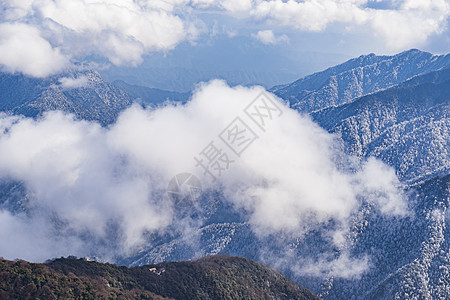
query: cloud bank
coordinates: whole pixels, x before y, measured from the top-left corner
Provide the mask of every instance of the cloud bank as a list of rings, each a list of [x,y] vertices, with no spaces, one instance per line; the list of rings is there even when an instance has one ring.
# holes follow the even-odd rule
[[[218,0],[176,0],[164,1],[102,0],[89,1],[83,0],[29,0],[3,2],[0,14],[0,65],[5,72],[20,72],[30,76],[43,77],[64,71],[76,62],[90,60],[86,57],[96,57],[105,58],[114,65],[128,65],[135,66],[141,63],[145,55],[157,51],[168,52],[184,41],[196,42],[201,36],[209,34],[202,16],[219,13],[242,19],[267,29],[257,32],[256,37],[266,44],[272,44],[277,41],[271,30],[294,30],[314,32],[323,32],[330,28],[343,34],[350,32],[363,32],[369,36],[376,36],[382,39],[389,49],[397,51],[424,45],[430,37],[445,32],[450,14],[450,2],[443,0],[403,0],[399,1],[349,0],[307,0],[303,1],[259,0],[252,1]],[[287,36],[281,35],[282,40],[286,40]]]
[[[91,122],[74,120],[73,116],[51,111],[38,120],[6,115],[0,116],[0,179],[21,182],[26,187],[27,200],[23,202],[23,211],[0,210],[0,255],[10,258],[18,257],[34,261],[64,255],[97,256],[112,260],[119,255],[129,255],[150,243],[149,234],[168,231],[173,224],[180,223],[165,192],[168,183],[177,173],[190,172],[199,176],[204,189],[221,189],[229,203],[239,211],[244,211],[243,219],[261,240],[272,236],[301,239],[311,231],[335,223],[332,228],[324,229],[324,234],[334,246],[344,248],[352,214],[356,212],[364,201],[374,204],[382,214],[396,216],[407,215],[407,206],[394,171],[379,161],[372,159],[361,163],[343,153],[339,141],[310,120],[287,107],[260,87],[230,87],[221,81],[213,81],[199,87],[186,105],[168,105],[155,109],[145,109],[138,105],[134,105],[122,113],[116,123],[107,128]],[[214,180],[194,161],[212,141],[231,162]],[[232,134],[233,122],[238,117],[258,137],[238,154],[233,152],[220,137],[223,132]],[[250,116],[256,117],[254,113],[245,114],[246,109],[263,91],[266,103],[274,103],[280,111],[261,128]],[[350,259],[345,254],[336,262],[336,270],[342,270],[342,264]],[[265,111],[260,102],[259,111]],[[238,137],[239,144],[245,141]]]

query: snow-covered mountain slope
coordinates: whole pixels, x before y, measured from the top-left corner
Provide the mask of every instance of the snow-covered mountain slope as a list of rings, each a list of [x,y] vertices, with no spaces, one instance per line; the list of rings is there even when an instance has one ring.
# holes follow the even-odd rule
[[[204,225],[187,238],[181,234],[153,240],[149,243],[149,248],[144,250],[136,256],[119,262],[132,266],[164,261],[173,261],[223,253],[242,256],[274,265],[296,281],[313,290],[325,299],[409,299],[416,297],[420,299],[444,299],[450,292],[450,285],[447,271],[450,267],[449,245],[450,235],[446,225],[450,198],[450,175],[434,178],[412,186],[407,189],[411,214],[406,217],[389,217],[380,214],[377,208],[370,203],[366,203],[354,216],[351,230],[347,235],[349,250],[336,248],[324,239],[319,232],[312,232],[302,239],[285,239],[276,237],[258,238],[245,221],[208,223],[215,214],[224,215],[225,211],[217,206],[219,197],[215,198],[216,205],[209,213]],[[331,268],[336,267],[332,257],[343,255],[347,251],[354,258],[369,256],[368,267],[361,277],[315,276],[295,273],[296,265],[315,259],[320,260],[327,252],[329,263],[323,266],[325,274]],[[354,264],[358,262],[350,259],[346,264]],[[348,265],[344,269],[352,269]]]
[[[330,132],[338,134],[345,142],[350,153],[363,157],[374,156],[380,158],[388,164],[394,167],[402,180],[411,181],[427,178],[437,175],[448,174],[450,167],[450,68],[421,76],[419,76],[396,87],[360,98],[351,103],[322,110],[311,114],[314,120]]]
[[[154,104],[158,104],[163,102],[168,99],[172,101],[186,102],[190,98],[190,93],[183,93],[158,89],[135,85],[129,84],[121,80],[117,80],[111,83],[122,90],[129,94],[133,99],[141,99],[142,103],[150,105]]]
[[[450,195],[450,175],[437,177],[413,186],[409,189],[410,197],[410,206],[414,209],[411,217],[400,219],[385,219],[381,217],[367,206],[365,216],[360,222],[359,231],[354,240],[353,253],[356,254],[371,251],[371,268],[361,278],[347,279],[330,278],[324,281],[321,290],[321,296],[326,299],[447,299],[450,292],[449,272],[450,264],[450,233],[447,226]]]
[[[302,112],[308,113],[329,107],[336,106],[350,102],[356,98],[388,88],[401,83],[415,76],[442,69],[450,66],[450,55],[446,55],[436,56],[429,53],[416,50],[411,50],[392,56],[377,56],[373,54],[365,55],[348,61],[342,64],[302,78],[290,84],[275,87],[271,89],[275,94],[284,99],[289,101],[292,107]]]
[[[394,218],[382,216],[369,202],[355,214],[352,230],[348,235],[349,254],[358,259],[369,253],[369,269],[359,278],[316,277],[296,274],[291,268],[298,259],[318,259],[329,250],[339,256],[343,249],[334,249],[316,231],[300,240],[286,240],[282,245],[275,238],[261,239],[255,236],[245,218],[223,219],[216,222],[208,220],[216,215],[227,215],[225,211],[217,209],[199,227],[194,236],[196,243],[189,243],[180,236],[169,240],[160,239],[152,246],[125,263],[138,265],[155,261],[184,259],[208,254],[225,253],[239,255],[274,264],[301,283],[328,299],[407,299],[416,297],[420,299],[441,299],[450,293],[447,270],[449,266],[448,245],[450,238],[446,228],[447,208],[449,199],[450,139],[448,130],[450,126],[450,69],[444,69],[417,76],[388,89],[355,99],[350,103],[317,111],[311,115],[322,127],[341,136],[346,144],[347,150],[363,159],[372,156],[378,157],[394,167],[403,182],[409,185],[407,193],[412,214],[405,218]],[[268,254],[278,253],[280,259],[287,250],[294,260],[281,263]],[[436,62],[444,57],[435,57]],[[373,81],[369,75],[365,80]],[[406,61],[399,64],[407,66]]]
[[[97,72],[93,71],[86,71],[74,74],[68,74],[62,77],[53,77],[45,79],[33,79],[18,75],[1,74],[0,79],[0,89],[2,92],[0,99],[0,111],[7,111],[17,114],[22,114],[26,116],[34,117],[45,111],[54,110],[60,110],[74,114],[78,118],[82,119],[99,121],[103,125],[113,122],[121,111],[132,103],[132,99],[128,94],[111,84],[103,80]]]
[[[147,105],[154,105],[169,99],[177,101],[184,101],[188,99],[189,94],[180,93],[129,85],[124,82],[110,83],[106,81],[94,70],[69,73],[61,76],[56,76],[44,79],[29,78],[22,75],[12,75],[0,72],[0,111],[34,117],[45,111],[54,110],[61,110],[73,114],[78,118],[87,120],[96,121],[103,125],[107,125],[113,123],[122,110],[130,106],[133,101],[137,100]]]

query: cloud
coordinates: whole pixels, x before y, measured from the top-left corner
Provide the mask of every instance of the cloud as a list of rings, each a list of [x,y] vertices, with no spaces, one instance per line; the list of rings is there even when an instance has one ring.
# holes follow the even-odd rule
[[[61,88],[66,89],[71,89],[85,87],[88,85],[89,81],[90,80],[86,77],[88,76],[80,76],[75,78],[67,77],[63,77],[58,79],[59,85],[60,83]]]
[[[380,36],[385,40],[388,47],[393,50],[399,50],[424,44],[431,35],[443,32],[450,14],[450,4],[445,1],[435,1],[431,0],[415,1],[406,0],[398,2],[396,7],[380,9],[366,7],[369,1],[354,0],[350,1],[340,1],[328,0],[318,1],[314,0],[298,2],[291,1],[270,0],[272,1],[262,1],[255,5],[250,14],[259,19],[264,19],[276,24],[280,24],[308,31],[323,31],[332,23],[341,23],[356,26],[367,25],[372,28],[375,34]]]
[[[302,30],[313,31],[321,31],[325,29],[327,25],[334,22],[357,23],[363,22],[366,17],[364,11],[359,6],[362,1],[355,0],[353,1],[340,1],[328,0],[318,1],[312,0],[299,2],[290,0],[291,1],[270,0],[272,1],[262,1],[255,5],[250,13],[258,19],[265,19],[270,22],[275,22],[282,25],[295,27]]]
[[[275,37],[275,36],[272,30],[262,30],[264,31],[259,31],[255,34],[252,35],[254,38],[258,40],[264,44],[268,45],[269,44],[275,44],[281,42],[288,42],[289,40],[289,38],[285,35],[283,35],[279,37]]]
[[[322,229],[324,238],[334,247],[348,247],[345,235],[349,230],[351,217],[360,207],[363,201],[371,203],[379,208],[380,213],[397,216],[407,215],[407,209],[400,185],[392,169],[375,159],[362,163],[343,154],[339,140],[322,129],[306,116],[301,115],[285,106],[261,87],[230,87],[221,81],[213,81],[199,86],[187,104],[169,104],[159,108],[147,109],[134,105],[122,113],[115,124],[106,129],[95,123],[74,120],[73,116],[51,111],[37,120],[5,115],[0,116],[0,178],[9,178],[24,183],[30,199],[24,203],[27,215],[3,210],[0,214],[0,223],[17,224],[0,228],[0,239],[9,242],[0,244],[0,254],[9,258],[19,257],[31,260],[40,260],[57,255],[94,255],[113,260],[116,256],[132,254],[143,245],[151,244],[147,237],[151,234],[175,230],[179,232],[195,232],[195,228],[187,230],[186,225],[199,226],[198,222],[188,222],[178,219],[164,190],[174,175],[185,172],[196,174],[200,179],[204,189],[222,190],[228,203],[238,211],[246,213],[242,216],[257,236],[263,240],[271,237],[285,247],[286,240],[300,240],[313,230]],[[228,130],[224,131],[237,116],[257,138],[237,156],[225,143]],[[216,181],[196,163],[193,157],[207,159],[200,154],[212,143],[231,160],[229,166],[216,175]],[[260,94],[277,112],[263,129],[244,110]],[[336,272],[340,272],[350,258],[343,256],[334,261]],[[364,261],[357,260],[358,272],[364,269]],[[40,237],[38,242],[29,236]],[[236,137],[241,144],[246,140]],[[357,271],[349,271],[351,277]]]
[[[338,0],[315,0],[297,1],[267,0],[265,1],[256,1],[242,6],[237,11],[224,4],[228,1],[207,1],[209,6],[221,8],[236,16],[248,18],[267,25],[271,25],[277,28],[287,27],[302,31],[319,32],[327,30],[331,25],[344,24],[347,30],[364,30],[367,34],[381,37],[385,42],[387,47],[392,50],[403,50],[410,47],[418,47],[425,44],[430,36],[444,32],[450,15],[450,2],[441,0],[423,0],[379,1],[357,0],[342,1]]]
[[[430,36],[439,34],[445,31],[450,14],[450,3],[443,1],[419,1],[415,2],[409,1],[405,1],[403,6],[398,10],[383,10],[371,12],[369,23],[376,35],[380,36],[385,40],[388,47],[394,50],[402,49],[424,45]]]
[[[26,24],[16,23],[4,23],[0,25],[0,65],[4,71],[13,73],[18,72],[31,76],[37,77],[41,77],[58,73],[64,70],[69,65],[69,58],[60,51],[59,47],[53,47],[42,35],[40,31],[34,27]]]
[[[129,174],[133,170],[122,165],[121,156],[108,146],[107,134],[99,125],[82,121],[76,123],[72,117],[59,112],[53,112],[36,121],[29,119],[12,120],[8,117],[3,117],[4,128],[9,129],[0,137],[0,174],[18,181],[24,182],[31,200],[27,204],[29,219],[21,223],[23,216],[15,216],[16,220],[24,225],[16,228],[28,228],[24,234],[42,236],[46,233],[54,233],[45,237],[49,244],[57,245],[67,243],[74,239],[79,243],[85,242],[85,246],[78,248],[69,246],[60,250],[65,254],[71,253],[89,255],[89,249],[99,248],[99,254],[110,258],[111,250],[106,247],[101,247],[96,243],[118,245],[126,252],[143,241],[143,234],[147,231],[153,232],[168,225],[170,218],[170,209],[165,209],[165,203],[158,203],[159,199],[148,199],[156,184],[151,186],[151,173]],[[48,252],[49,248],[35,248],[34,239],[29,240],[27,247],[22,244],[28,239],[18,235],[21,244],[12,242],[1,247],[2,254],[16,252],[16,256],[34,260],[54,255],[54,251]],[[11,239],[11,232],[2,231],[2,238]],[[32,254],[26,249],[35,249]],[[12,218],[4,213],[3,217]],[[86,240],[80,239],[84,235]]]
[[[5,58],[0,63],[8,71],[18,71],[30,76],[43,77],[54,74],[66,66],[69,60],[82,60],[91,54],[104,56],[115,65],[136,65],[142,62],[142,55],[154,51],[166,51],[172,49],[179,43],[185,40],[195,39],[198,33],[194,25],[178,16],[175,11],[177,7],[185,5],[185,1],[134,1],[130,0],[96,1],[28,0],[30,1],[10,1],[3,8],[1,15],[2,29],[0,56]]]
[[[271,263],[276,264],[280,267],[287,268],[286,264],[289,264],[289,268],[298,276],[325,278],[338,278],[351,279],[360,278],[361,276],[370,266],[369,256],[366,255],[361,258],[350,257],[348,252],[345,252],[336,258],[330,255],[331,252],[319,256],[319,258],[314,260],[310,259],[305,259],[301,257],[293,257],[289,260],[285,260],[283,256],[278,257],[278,260],[272,256]]]

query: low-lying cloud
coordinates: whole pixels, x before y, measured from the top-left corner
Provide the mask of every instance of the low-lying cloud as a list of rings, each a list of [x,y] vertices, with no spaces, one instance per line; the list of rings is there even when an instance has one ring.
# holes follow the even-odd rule
[[[63,255],[94,255],[112,260],[119,255],[129,255],[141,247],[149,245],[148,234],[164,232],[177,222],[173,204],[164,193],[168,183],[175,174],[190,172],[199,176],[204,189],[220,189],[235,209],[246,212],[242,217],[261,240],[273,235],[300,239],[312,230],[322,229],[332,245],[345,249],[352,214],[359,209],[363,201],[373,203],[383,215],[402,216],[407,215],[407,207],[398,181],[393,170],[374,158],[364,162],[343,154],[340,142],[309,119],[290,109],[260,87],[230,87],[220,80],[200,85],[186,105],[167,105],[154,109],[145,109],[136,104],[122,113],[116,123],[106,128],[92,122],[74,120],[73,116],[58,112],[49,112],[37,120],[5,115],[0,116],[0,178],[22,182],[27,190],[27,201],[23,203],[25,212],[1,210],[0,221],[0,255],[10,258],[16,257],[36,261]],[[219,137],[237,116],[258,137],[237,156]],[[229,167],[216,175],[216,181],[194,161],[211,142],[231,160]],[[270,118],[265,118],[265,127],[261,129],[245,112],[246,107],[263,92],[267,103],[274,103],[280,110]],[[344,256],[335,262],[337,271],[349,257]],[[269,113],[260,104],[259,109],[267,117]],[[330,221],[336,225],[329,227]]]
[[[85,87],[88,85],[89,81],[90,80],[86,77],[88,76],[79,76],[74,78],[72,77],[61,77],[58,81],[61,88],[66,89],[72,89]]]

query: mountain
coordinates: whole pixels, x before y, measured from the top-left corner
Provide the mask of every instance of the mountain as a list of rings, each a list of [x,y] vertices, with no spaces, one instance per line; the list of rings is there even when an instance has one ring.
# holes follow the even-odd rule
[[[359,229],[354,237],[352,251],[355,255],[366,252],[371,252],[371,268],[359,278],[347,279],[330,277],[323,282],[320,288],[320,295],[325,299],[349,299],[353,296],[357,299],[446,299],[450,293],[450,283],[448,279],[450,266],[450,233],[448,229],[448,212],[450,197],[450,175],[436,177],[412,186],[408,190],[410,203],[413,210],[412,215],[406,218],[385,218],[376,213],[374,209],[368,206],[363,210],[364,218],[360,218],[354,226]]]
[[[281,47],[268,47],[262,44],[250,35],[254,33],[251,29],[248,33],[231,37],[227,34],[219,34],[206,41],[198,41],[193,45],[189,43],[180,44],[173,50],[162,53],[155,52],[146,56],[139,68],[128,66],[111,66],[100,71],[103,77],[109,81],[122,80],[132,84],[157,88],[166,90],[182,92],[193,90],[200,81],[209,81],[216,78],[225,80],[231,85],[260,85],[269,88],[275,85],[293,81],[299,77],[335,64],[345,60],[348,56],[333,53],[300,51],[294,45],[287,43]],[[214,21],[225,16],[214,15]]]
[[[359,278],[350,279],[327,277],[318,287],[313,279],[308,286],[327,299],[445,299],[450,293],[447,269],[450,265],[449,248],[450,235],[447,229],[447,211],[450,198],[450,134],[450,69],[448,65],[449,55],[435,56],[414,49],[392,57],[363,56],[323,72],[311,75],[289,85],[274,88],[276,93],[290,102],[291,106],[301,111],[309,112],[314,121],[330,132],[341,137],[348,152],[361,158],[376,157],[393,166],[398,176],[407,187],[408,200],[412,215],[402,219],[383,218],[369,205],[363,207],[353,227],[358,229],[351,234],[352,254],[356,256],[369,252],[371,268]],[[295,277],[298,281],[306,282],[307,278]]]
[[[404,187],[411,214],[405,217],[385,217],[372,203],[364,203],[352,218],[352,228],[346,237],[348,249],[336,248],[322,236],[319,227],[301,239],[272,236],[262,239],[253,233],[245,217],[228,206],[223,194],[219,191],[199,198],[201,210],[193,214],[199,225],[189,241],[179,232],[151,237],[147,247],[132,257],[119,258],[116,262],[134,267],[168,261],[187,260],[206,255],[230,254],[276,265],[282,272],[326,299],[445,299],[450,293],[449,275],[450,265],[450,235],[447,224],[450,195],[450,138],[448,130],[450,126],[450,55],[435,56],[415,49],[393,56],[366,55],[301,79],[291,84],[272,88],[274,92],[290,102],[291,106],[305,113],[328,131],[341,137],[347,151],[362,160],[375,156],[394,168]],[[302,275],[294,270],[301,261],[318,261],[326,257],[325,268],[330,268],[334,258],[346,255],[362,259],[368,253],[368,270],[359,277],[332,275]],[[15,96],[17,100],[8,110],[12,112],[29,98],[39,98],[43,90],[58,82],[57,78],[50,83],[28,78],[16,79],[9,83],[21,92]],[[22,200],[26,197],[20,183],[0,182],[0,203],[9,210],[20,210]],[[153,105],[151,93],[156,93],[160,102],[172,96],[154,89],[142,88],[115,81],[112,87],[126,94],[129,99],[140,98],[145,103]],[[157,272],[169,263],[162,263],[151,267]],[[174,295],[148,289],[159,295],[170,298]],[[287,251],[289,259],[282,263],[278,261]],[[74,92],[87,92],[77,87]],[[353,263],[343,261],[347,268]],[[137,285],[138,290],[144,289],[144,285]],[[2,95],[16,95],[11,91]],[[85,113],[81,106],[80,117]],[[176,282],[185,282],[177,277]],[[70,272],[83,276],[87,274]]]
[[[51,260],[45,264],[35,264],[22,261],[12,261],[0,260],[0,299],[7,299],[157,299],[305,299],[320,299],[308,290],[299,286],[271,268],[244,258],[224,256],[212,256],[189,262],[166,263],[130,268],[73,258]]]
[[[450,67],[450,55],[437,56],[414,49],[392,56],[378,56],[374,54],[364,55],[323,71],[307,76],[287,85],[273,87],[271,91],[280,97],[288,101],[292,107],[302,112],[309,113],[322,109],[347,103],[359,97],[373,93],[399,84],[415,76]]]
[[[190,97],[190,93],[183,93],[163,90],[154,88],[150,88],[142,86],[134,85],[129,84],[121,80],[117,80],[111,83],[118,88],[126,92],[130,96],[134,99],[140,99],[144,104],[151,105],[161,103],[167,100],[182,102],[186,102]]]
[[[450,97],[450,68],[418,76],[395,87],[357,99],[350,103],[335,107],[327,108],[311,114],[312,118],[325,129],[340,136],[346,144],[349,152],[360,157],[376,156],[395,168],[400,178],[405,181],[416,181],[438,175],[448,174],[450,170]]]
[[[75,72],[43,79],[36,79],[17,74],[0,73],[0,111],[23,115],[34,118],[43,112],[51,110],[60,110],[74,114],[77,118],[92,121],[96,121],[105,126],[114,122],[120,113],[122,111],[131,105],[133,101],[139,98],[142,103],[148,105],[154,105],[170,99],[176,101],[186,101],[189,97],[188,93],[179,93],[130,85],[124,82],[109,83],[102,78],[98,72],[90,70]]]
[[[365,96],[352,98],[349,103],[323,108],[311,113],[311,118],[328,131],[341,137],[348,152],[363,160],[369,157],[377,157],[393,167],[404,185],[412,215],[405,218],[383,217],[370,203],[366,203],[355,216],[348,238],[351,256],[360,257],[370,253],[369,270],[360,278],[343,279],[334,276],[323,278],[298,275],[289,271],[296,259],[281,267],[282,271],[327,299],[378,299],[409,298],[438,299],[450,293],[450,288],[445,271],[450,260],[447,256],[450,237],[446,229],[446,219],[450,190],[450,154],[450,136],[448,130],[450,126],[450,68],[443,68],[438,63],[449,56],[438,56],[430,58],[430,69],[439,69],[423,74],[418,74],[418,69],[413,66],[401,82]],[[198,255],[225,253],[243,256],[260,261],[273,262],[267,253],[282,253],[288,248],[292,257],[318,259],[321,253],[334,250],[337,255],[341,251],[323,240],[318,232],[313,232],[302,241],[287,240],[281,245],[277,243],[276,238],[261,239],[255,236],[243,217],[229,218],[229,211],[220,206],[222,195],[216,195],[207,204],[211,211],[197,231],[198,240],[194,248],[179,236],[173,236],[152,241],[153,246],[125,262],[131,265],[140,265],[157,261],[185,259]],[[406,71],[409,61],[417,62],[417,57],[430,57],[428,54],[413,50],[394,56],[397,63]],[[365,77],[363,86],[373,83],[379,87],[383,84],[376,73]],[[369,55],[366,62],[371,69],[378,58]],[[381,65],[387,65],[387,58],[383,56]],[[357,59],[353,63],[361,64],[364,70],[364,64]]]
[[[44,111],[55,110],[60,110],[71,113],[81,119],[98,121],[104,125],[112,123],[117,117],[120,111],[131,105],[132,99],[128,94],[111,84],[103,80],[97,72],[93,71],[85,71],[83,72],[63,75],[62,77],[52,77],[44,79],[34,79],[26,77],[22,75],[13,75],[2,73],[0,76],[0,89],[2,93],[0,97],[0,111],[11,112],[15,114],[22,114],[29,117],[35,117]],[[64,80],[73,84],[64,84]]]

